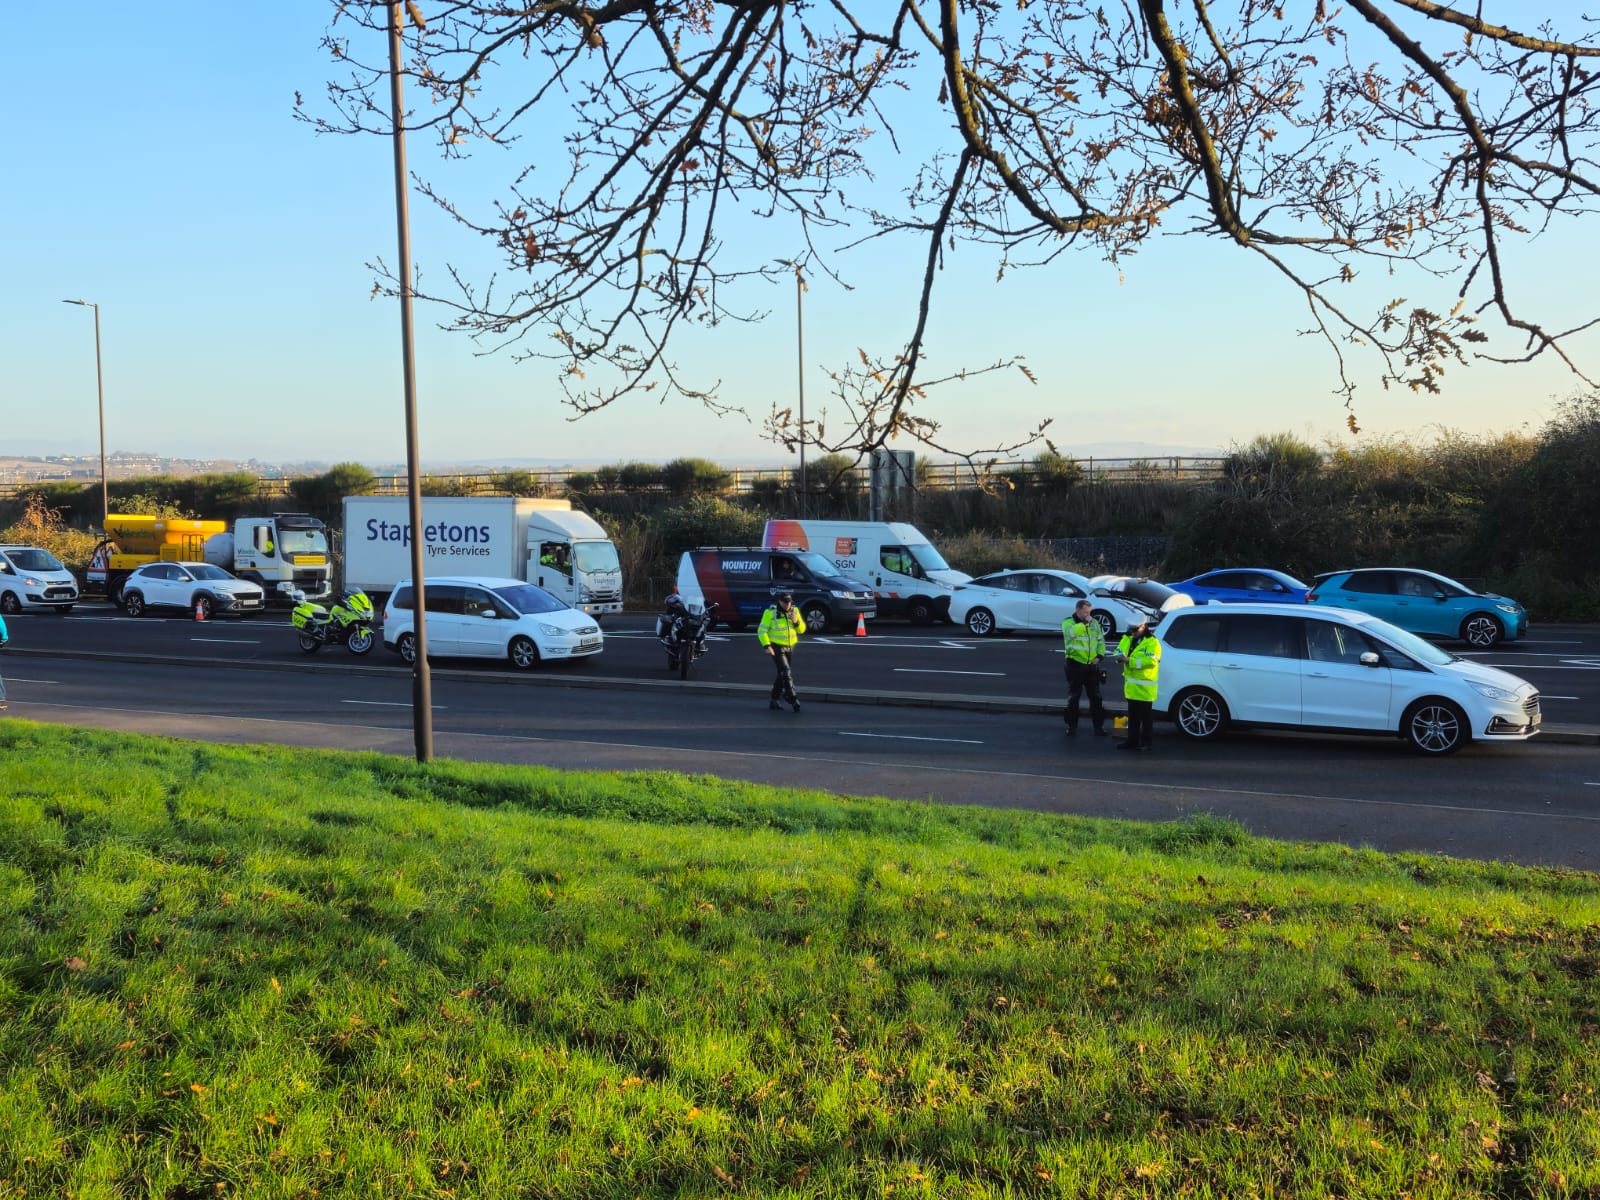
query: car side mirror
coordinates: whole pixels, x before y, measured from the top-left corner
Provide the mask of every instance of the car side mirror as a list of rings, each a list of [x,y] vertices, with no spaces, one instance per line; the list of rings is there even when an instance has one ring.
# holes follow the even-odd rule
[[[1285,593],[1289,590],[1287,586],[1281,583],[1275,583],[1272,590],[1277,593]]]
[[[1447,599],[1446,593],[1442,591],[1435,591],[1433,594],[1433,598],[1437,601],[1443,601]]]
[[[1363,666],[1375,668],[1381,665],[1381,660],[1379,655],[1375,652],[1371,651],[1363,652],[1359,657],[1359,661]]]

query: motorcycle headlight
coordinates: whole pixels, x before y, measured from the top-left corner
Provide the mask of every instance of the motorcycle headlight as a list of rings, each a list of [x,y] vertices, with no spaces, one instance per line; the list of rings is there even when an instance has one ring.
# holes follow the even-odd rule
[[[569,633],[569,631],[558,626],[541,623],[539,626],[540,631],[546,635],[554,637],[563,636]]]
[[[1501,611],[1509,614],[1516,615],[1519,611],[1519,607],[1514,604],[1496,604],[1495,607]]]
[[[1492,685],[1473,682],[1470,686],[1480,695],[1491,700],[1513,702],[1517,700],[1516,693]]]

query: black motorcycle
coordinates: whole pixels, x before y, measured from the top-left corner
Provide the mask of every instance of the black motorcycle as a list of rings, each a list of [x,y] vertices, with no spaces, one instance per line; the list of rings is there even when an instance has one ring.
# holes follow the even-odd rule
[[[693,663],[706,652],[707,636],[715,621],[716,604],[709,602],[699,614],[690,612],[681,602],[674,603],[677,597],[669,597],[666,611],[658,617],[658,639],[666,649],[668,670],[677,672],[681,679],[688,679]]]

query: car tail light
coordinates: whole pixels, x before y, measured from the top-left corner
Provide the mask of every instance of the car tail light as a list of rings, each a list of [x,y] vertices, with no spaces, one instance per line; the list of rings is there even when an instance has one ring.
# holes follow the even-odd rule
[[[1306,599],[1308,603],[1313,603],[1317,601],[1317,594],[1314,590],[1307,592]]]

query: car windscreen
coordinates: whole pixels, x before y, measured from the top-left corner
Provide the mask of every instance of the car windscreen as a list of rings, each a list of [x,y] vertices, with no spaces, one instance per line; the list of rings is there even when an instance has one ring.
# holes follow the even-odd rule
[[[221,581],[232,580],[234,577],[224,570],[212,565],[204,564],[195,564],[186,568],[195,580]]]
[[[1418,636],[1383,621],[1374,621],[1360,627],[1368,634],[1387,643],[1418,661],[1428,665],[1439,666],[1458,660],[1458,656],[1452,654]]]
[[[615,546],[609,541],[574,542],[574,561],[577,570],[585,572],[606,572],[620,570],[620,563]]]
[[[905,547],[925,572],[937,570],[950,570],[949,565],[934,547],[927,543],[909,545]]]
[[[523,584],[505,586],[492,589],[495,594],[503,599],[520,614],[529,615],[559,611],[569,608],[566,604],[550,593],[534,585]]]
[[[1166,601],[1178,593],[1164,585],[1151,580],[1139,579],[1118,580],[1105,589],[1109,594],[1130,601],[1139,606],[1158,613]]]
[[[24,572],[40,572],[44,571],[57,572],[66,569],[50,552],[36,548],[25,548],[16,550],[7,551],[5,556],[17,570]]]

